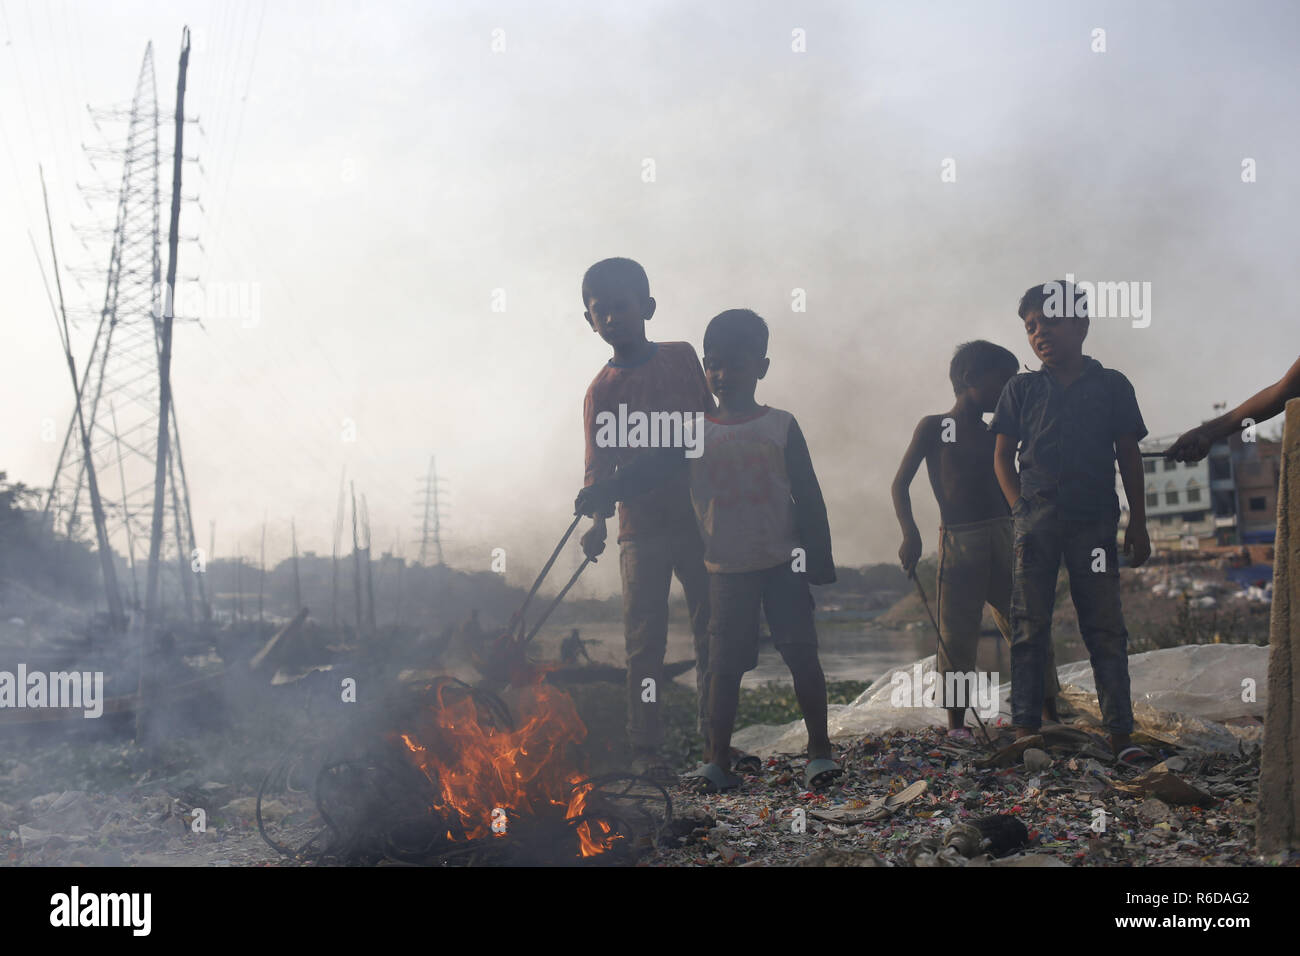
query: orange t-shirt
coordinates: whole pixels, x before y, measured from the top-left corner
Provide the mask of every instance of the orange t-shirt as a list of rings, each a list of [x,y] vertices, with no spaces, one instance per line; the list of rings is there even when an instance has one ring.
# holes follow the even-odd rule
[[[696,352],[688,342],[657,343],[649,358],[634,366],[619,366],[608,362],[591,382],[584,401],[584,428],[586,443],[584,487],[613,476],[616,467],[626,465],[649,449],[632,447],[606,446],[598,441],[598,416],[608,413],[604,420],[625,421],[636,413],[647,416],[652,413],[690,415],[697,412],[710,413],[715,407]],[[619,531],[617,541],[695,529],[688,477],[684,469],[667,483],[646,494],[619,504]]]

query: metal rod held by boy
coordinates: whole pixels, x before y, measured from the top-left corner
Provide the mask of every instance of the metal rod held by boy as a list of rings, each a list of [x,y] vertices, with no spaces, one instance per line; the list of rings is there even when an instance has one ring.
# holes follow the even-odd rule
[[[576,515],[540,572],[521,606],[512,618],[508,630],[513,635],[517,630],[518,637],[522,640],[525,632],[524,619],[524,614],[528,606],[559,555],[564,546],[581,520],[582,515]]]

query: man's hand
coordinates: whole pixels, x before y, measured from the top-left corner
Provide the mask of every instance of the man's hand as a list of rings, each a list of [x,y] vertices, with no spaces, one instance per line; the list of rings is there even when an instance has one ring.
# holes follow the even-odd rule
[[[603,518],[613,516],[620,489],[617,479],[612,478],[596,482],[582,489],[576,497],[574,514]]]
[[[580,542],[585,556],[593,561],[604,552],[607,534],[604,519],[598,519],[594,525],[581,537]]]
[[[918,531],[913,530],[906,533],[898,553],[903,570],[910,575],[919,561],[922,551],[922,541]]]
[[[1130,524],[1125,532],[1124,553],[1129,556],[1130,567],[1139,567],[1147,561],[1151,553],[1151,544],[1145,524]]]
[[[1176,441],[1165,453],[1165,459],[1188,462],[1198,461],[1206,457],[1214,440],[1202,426],[1192,429],[1180,436]]]

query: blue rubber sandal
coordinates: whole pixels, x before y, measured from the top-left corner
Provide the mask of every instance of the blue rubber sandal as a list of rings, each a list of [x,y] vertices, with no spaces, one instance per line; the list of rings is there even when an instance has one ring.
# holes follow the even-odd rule
[[[740,778],[725,771],[715,763],[707,763],[693,771],[682,776],[681,781],[683,786],[696,793],[707,794],[717,793],[737,788],[741,782]]]
[[[762,770],[763,762],[761,758],[756,755],[745,753],[732,747],[731,754],[731,764],[733,769],[741,773],[757,773]]]
[[[805,786],[809,789],[817,789],[827,786],[842,775],[843,771],[833,760],[826,758],[818,758],[809,761],[804,770],[804,778]]]

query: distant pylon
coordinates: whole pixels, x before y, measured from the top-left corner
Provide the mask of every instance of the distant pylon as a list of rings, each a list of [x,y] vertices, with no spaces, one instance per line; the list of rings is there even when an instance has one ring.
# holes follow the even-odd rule
[[[122,114],[127,124],[124,146],[118,151],[123,164],[103,301],[88,361],[83,365],[77,396],[87,428],[94,470],[121,483],[117,490],[104,489],[103,505],[112,547],[127,556],[130,567],[147,558],[153,523],[158,451],[163,304],[161,245],[160,119],[151,42],[146,47],[130,108]],[[162,565],[166,578],[164,591],[173,602],[183,596],[187,613],[193,616],[192,589],[196,586],[203,618],[210,616],[204,576],[191,573],[190,557],[196,545],[174,400],[169,406],[164,476]],[[81,442],[74,437],[77,415],[73,411],[45,505],[56,529],[75,536],[87,504],[87,471]]]
[[[416,479],[423,484],[416,491],[423,497],[417,500],[417,505],[422,505],[422,522],[420,530],[420,548],[418,560],[421,565],[427,566],[431,555],[435,558],[437,565],[444,565],[444,559],[440,532],[442,517],[439,482],[436,471],[436,458],[431,456],[427,475],[422,479]]]

